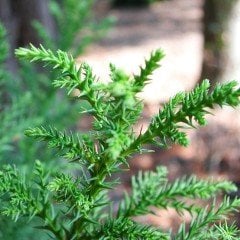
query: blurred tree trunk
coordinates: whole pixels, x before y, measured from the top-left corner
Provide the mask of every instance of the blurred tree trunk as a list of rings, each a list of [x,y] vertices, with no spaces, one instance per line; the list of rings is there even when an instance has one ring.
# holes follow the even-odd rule
[[[212,79],[216,79],[220,69],[219,59],[220,51],[216,44],[219,39],[219,32],[216,31],[216,27],[218,24],[217,12],[216,5],[217,4],[215,0],[205,0],[203,9],[204,11],[203,23],[204,45],[204,50],[202,67],[201,80],[205,79],[206,78]]]
[[[120,7],[132,6],[133,7],[140,7],[147,6],[151,3],[150,2],[149,0],[114,0],[113,2],[113,6]]]
[[[0,19],[3,23],[7,30],[8,34],[8,40],[10,44],[11,51],[9,59],[7,63],[8,69],[14,72],[18,71],[17,70],[17,64],[14,58],[13,53],[15,48],[26,45],[29,43],[38,44],[40,43],[40,40],[31,24],[33,20],[37,20],[43,24],[49,32],[54,36],[54,22],[49,12],[48,7],[48,0],[0,0]]]
[[[203,8],[204,12],[203,23],[204,45],[204,50],[202,66],[202,70],[200,80],[201,81],[204,79],[209,78],[212,82],[212,87],[216,83],[219,77],[222,73],[223,68],[225,65],[226,60],[224,54],[223,54],[226,42],[225,41],[225,35],[230,17],[236,0],[205,0]]]
[[[12,72],[16,72],[17,67],[17,63],[16,62],[13,58],[13,49],[15,49],[17,45],[17,29],[19,29],[19,23],[16,15],[13,14],[12,4],[10,0],[0,0],[0,19],[1,21],[4,25],[7,30],[8,34],[8,40],[10,47],[11,52],[9,53],[9,57],[7,63],[8,70],[9,70]]]
[[[223,73],[221,77],[221,79],[226,80],[232,80],[234,79],[240,82],[240,67],[239,69],[240,63],[240,44],[239,46],[240,40],[240,0],[236,0],[236,4],[235,2],[234,7],[232,10],[231,16],[229,20],[228,27],[226,33],[226,47],[224,51],[224,55],[226,59],[226,66],[224,66]]]

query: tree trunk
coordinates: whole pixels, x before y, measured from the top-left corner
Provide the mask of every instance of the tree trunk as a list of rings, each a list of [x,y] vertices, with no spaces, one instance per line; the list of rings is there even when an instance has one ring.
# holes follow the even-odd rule
[[[17,63],[14,59],[14,50],[17,46],[17,38],[19,26],[19,22],[17,16],[13,14],[13,11],[11,1],[7,0],[0,0],[0,19],[6,29],[8,34],[7,36],[10,47],[10,51],[8,59],[6,64],[8,70],[14,73],[16,73],[17,69]]]
[[[221,0],[205,0],[204,5],[203,29],[204,37],[204,52],[202,66],[202,71],[200,81],[204,79],[209,78],[212,82],[213,87],[217,81],[222,73],[223,68],[226,62],[225,61],[224,50],[226,42],[225,41],[225,34],[227,26],[231,13],[232,8],[236,0],[227,0],[229,1]]]
[[[120,7],[132,6],[133,7],[141,7],[148,6],[150,3],[150,1],[146,0],[114,0],[113,2],[113,6]]]
[[[34,44],[40,44],[40,40],[37,35],[33,27],[32,26],[32,21],[35,20],[39,21],[44,26],[45,26],[48,32],[53,35],[54,33],[54,26],[53,21],[48,9],[48,0],[12,0],[14,3],[14,13],[19,16],[18,17],[20,21],[20,32],[18,42],[19,45],[25,45],[29,43],[30,42]]]
[[[11,52],[7,64],[8,69],[14,72],[18,71],[17,70],[17,64],[13,54],[15,48],[26,45],[30,43],[37,45],[41,42],[36,32],[32,26],[32,21],[36,20],[42,23],[46,28],[49,33],[53,36],[55,35],[54,22],[49,12],[48,7],[48,0],[0,0],[0,19],[3,23],[7,30],[8,34],[8,38],[10,45]]]
[[[224,55],[226,60],[226,65],[224,66],[223,73],[220,79],[224,81],[228,80],[232,80],[234,79],[240,82],[240,56],[239,52],[240,48],[239,49],[240,35],[240,0],[237,0],[232,10],[231,16],[229,20],[227,29],[226,34],[226,47],[224,51]]]

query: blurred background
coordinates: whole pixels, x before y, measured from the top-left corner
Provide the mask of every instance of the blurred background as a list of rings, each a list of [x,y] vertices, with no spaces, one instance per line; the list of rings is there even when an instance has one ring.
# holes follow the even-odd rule
[[[140,123],[136,128],[137,133],[141,127],[146,127],[150,119],[167,100],[179,91],[188,91],[206,78],[210,79],[212,86],[220,82],[231,80],[240,81],[240,0],[234,0],[95,0],[0,0],[0,19],[1,23],[0,34],[0,95],[1,99],[0,112],[0,162],[18,164],[28,174],[36,158],[43,160],[53,168],[55,167],[54,161],[60,157],[43,145],[34,143],[23,135],[23,130],[29,126],[46,125],[53,125],[59,128],[85,131],[90,128],[90,117],[84,115],[80,120],[78,112],[85,107],[84,103],[80,106],[52,88],[50,79],[54,78],[55,72],[50,73],[40,67],[18,62],[14,56],[14,49],[21,46],[26,46],[30,43],[37,45],[41,43],[46,47],[68,51],[79,61],[87,61],[101,81],[109,81],[108,68],[110,61],[130,74],[137,73],[141,64],[151,51],[160,48],[166,53],[160,69],[152,76],[152,81],[141,94],[146,106]],[[212,176],[216,178],[230,179],[240,186],[240,111],[226,108],[214,110],[214,116],[208,116],[209,125],[203,128],[189,131],[191,145],[187,148],[173,146],[169,149],[155,149],[154,153],[135,157],[131,162],[131,171],[119,176],[125,181],[112,196],[116,200],[122,196],[123,189],[129,189],[130,176],[140,170],[154,169],[159,163],[168,166],[170,179],[194,173],[201,177]],[[33,235],[24,222],[13,226],[10,220],[0,219],[0,239],[26,239]],[[161,213],[166,219],[163,224],[156,216],[141,220],[165,227],[174,226],[176,219],[176,213]],[[14,238],[17,233],[19,238]]]

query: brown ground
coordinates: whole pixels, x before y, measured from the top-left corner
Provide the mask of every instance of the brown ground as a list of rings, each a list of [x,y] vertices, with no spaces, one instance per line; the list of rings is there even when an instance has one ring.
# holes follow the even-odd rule
[[[165,100],[179,91],[187,90],[193,87],[199,76],[201,68],[202,52],[201,18],[202,14],[201,8],[202,0],[172,0],[153,4],[150,8],[126,9],[111,9],[106,12],[116,18],[116,23],[104,40],[94,46],[90,46],[88,52],[80,58],[90,63],[93,67],[96,73],[103,81],[107,81],[108,77],[108,70],[109,62],[113,62],[114,64],[130,73],[138,71],[138,67],[150,53],[154,49],[161,48],[165,52],[166,56],[162,62],[162,67],[156,72],[152,78],[152,82],[146,88],[142,95],[147,103],[155,104]],[[101,7],[101,15],[103,11]]]

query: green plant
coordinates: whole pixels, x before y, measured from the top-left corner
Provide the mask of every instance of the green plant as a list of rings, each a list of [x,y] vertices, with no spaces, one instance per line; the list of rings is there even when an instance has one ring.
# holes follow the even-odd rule
[[[0,97],[1,101],[0,112],[0,165],[7,164],[12,164],[14,158],[14,162],[22,172],[23,170],[29,177],[33,164],[32,159],[35,159],[37,155],[43,160],[47,161],[47,159],[54,159],[54,155],[52,151],[48,150],[45,151],[46,155],[41,153],[41,146],[32,143],[29,139],[24,136],[23,132],[29,125],[42,124],[45,122],[43,117],[47,115],[43,111],[41,115],[36,111],[43,105],[39,104],[38,109],[32,105],[36,102],[37,96],[28,91],[24,90],[18,77],[14,76],[6,69],[5,64],[8,55],[9,49],[6,39],[6,30],[0,23]],[[39,239],[39,236],[33,236],[33,229],[30,224],[27,224],[25,219],[23,219],[16,224],[10,218],[1,216],[0,221],[0,239],[8,240],[17,239]],[[55,166],[49,162],[49,165]]]
[[[75,57],[82,53],[86,46],[95,41],[101,38],[105,35],[109,28],[113,24],[114,19],[110,17],[104,18],[100,20],[94,17],[93,8],[97,0],[64,0],[60,1],[54,0],[50,0],[49,5],[49,9],[55,20],[57,28],[57,35],[54,39],[40,22],[36,21],[33,22],[33,27],[37,30],[38,34],[41,38],[44,45],[50,48],[55,50],[59,49],[70,52]]]
[[[64,170],[54,172],[45,167],[44,162],[36,161],[34,170],[31,179],[27,179],[15,166],[5,165],[0,173],[1,214],[9,216],[16,220],[22,217],[35,218],[39,219],[39,228],[48,233],[51,238],[64,240],[68,239],[153,239],[173,239],[177,240],[198,239],[239,239],[239,231],[234,224],[226,224],[226,218],[240,207],[240,199],[231,199],[225,196],[219,205],[214,201],[219,192],[235,191],[236,187],[232,183],[227,181],[215,182],[211,180],[198,180],[194,177],[178,179],[171,183],[167,181],[167,170],[163,167],[158,167],[155,172],[142,172],[132,179],[132,193],[126,193],[124,198],[119,202],[117,211],[113,211],[113,203],[107,194],[118,184],[118,180],[109,179],[115,172],[122,171],[121,164],[128,168],[128,160],[133,154],[145,152],[144,145],[150,143],[159,146],[177,143],[185,146],[189,143],[187,137],[182,128],[206,124],[205,114],[216,105],[222,106],[227,105],[234,107],[239,105],[240,90],[236,89],[237,83],[231,82],[217,86],[213,91],[209,93],[209,83],[206,79],[202,84],[189,93],[179,93],[168,102],[151,121],[147,130],[136,136],[132,128],[141,115],[143,104],[137,95],[149,81],[151,74],[158,66],[164,54],[159,50],[153,52],[140,71],[139,75],[129,76],[111,64],[110,69],[111,83],[104,84],[97,81],[89,65],[83,63],[78,67],[71,56],[59,50],[55,53],[42,47],[38,48],[31,45],[30,49],[21,48],[15,51],[19,58],[31,61],[38,61],[59,71],[59,76],[54,80],[53,85],[58,88],[65,88],[70,95],[75,89],[79,93],[74,97],[78,100],[87,100],[92,107],[87,111],[94,116],[93,130],[86,134],[76,133],[68,134],[53,127],[37,127],[26,130],[26,135],[48,143],[49,147],[56,149],[60,155],[66,159],[65,166],[74,165],[75,172]],[[185,211],[192,213],[192,219],[189,228],[183,223],[176,234],[170,232],[163,232],[161,229],[143,225],[134,220],[133,217],[150,213],[154,214],[152,206],[160,208],[175,208],[179,214]],[[189,204],[187,199],[195,199],[212,200],[212,203],[203,208],[194,203]]]
[[[8,44],[5,37],[6,33],[5,29],[0,23],[0,52],[1,56],[0,65],[0,89],[1,103],[0,121],[1,133],[0,141],[1,145],[0,150],[0,160],[2,164],[6,159],[15,158],[19,166],[26,167],[32,163],[31,159],[41,155],[41,145],[32,144],[32,142],[24,136],[23,132],[26,127],[33,124],[44,124],[55,119],[59,122],[56,124],[60,127],[73,126],[74,118],[76,121],[78,114],[66,114],[71,109],[76,109],[76,105],[66,97],[59,96],[55,91],[48,89],[51,86],[48,78],[54,77],[54,73],[48,74],[38,72],[33,68],[26,65],[21,70],[20,76],[13,76],[5,67],[5,63],[8,53]],[[54,156],[50,150],[45,156],[47,160],[48,157],[53,158]],[[32,76],[35,76],[33,80]]]
[[[0,126],[1,130],[0,147],[0,160],[3,164],[4,154],[5,152],[9,152],[14,147],[9,143],[17,141],[18,135],[22,133],[26,127],[34,121],[28,117],[30,114],[32,112],[26,109],[26,105],[30,103],[30,98],[31,98],[29,93],[23,93],[20,97],[16,95],[11,95],[11,97],[6,100],[6,95],[5,88],[11,88],[9,82],[13,81],[12,77],[9,71],[7,71],[4,65],[8,55],[9,47],[6,41],[6,32],[4,27],[0,23],[0,97],[1,101],[0,116]],[[25,121],[21,121],[24,117]]]
[[[80,109],[85,107],[86,105],[82,103],[81,108],[77,105],[68,97],[51,87],[51,83],[49,79],[54,79],[57,74],[53,71],[39,71],[39,67],[34,66],[31,64],[21,62],[21,66],[19,70],[19,74],[14,76],[5,67],[5,63],[9,50],[6,38],[6,30],[0,22],[0,95],[1,99],[0,116],[0,127],[1,131],[0,142],[0,164],[12,163],[13,159],[18,168],[25,172],[27,176],[31,175],[31,171],[34,163],[32,159],[40,158],[52,170],[61,168],[62,164],[55,164],[54,160],[60,159],[51,148],[43,150],[43,143],[35,144],[23,134],[24,130],[29,126],[47,124],[56,121],[57,128],[74,129],[78,118]],[[43,42],[54,49],[62,48],[73,53],[75,56],[83,51],[88,44],[102,36],[108,28],[110,22],[108,18],[98,23],[93,17],[92,10],[94,1],[82,0],[67,0],[61,1],[61,7],[58,2],[52,0],[50,8],[56,19],[59,35],[56,39],[51,39],[50,35],[44,27],[37,21],[32,22]],[[14,224],[6,217],[0,218],[0,239],[9,240],[20,238],[34,240],[32,239],[41,237],[32,234],[32,229],[26,226],[25,220]],[[33,224],[37,224],[34,220]]]
[[[3,96],[2,105],[2,110],[0,114],[1,124],[1,129],[5,129],[0,140],[3,151],[1,151],[0,161],[3,162],[3,159],[16,159],[18,163],[26,168],[32,164],[31,159],[36,158],[36,156],[47,159],[51,159],[54,157],[52,149],[42,155],[42,144],[34,144],[22,134],[25,126],[47,124],[45,123],[56,121],[59,128],[67,127],[72,129],[77,118],[79,109],[69,98],[60,93],[56,93],[55,89],[51,88],[51,83],[48,79],[54,79],[56,75],[55,71],[48,72],[46,71],[39,72],[39,68],[30,64],[21,62],[21,68],[19,71],[19,76],[12,76],[10,72],[4,70],[4,62],[6,59],[8,51],[8,44],[5,37],[5,28],[0,24],[1,58],[0,75],[4,74],[4,78],[0,76],[1,82],[1,87],[0,91]],[[51,0],[49,8],[52,13],[55,17],[59,35],[56,39],[52,39],[46,29],[39,22],[35,21],[33,23],[44,44],[46,44],[54,49],[63,49],[67,51],[71,51],[74,55],[78,55],[89,43],[103,35],[108,28],[111,19],[105,19],[97,23],[94,19],[92,9],[95,2],[86,0],[81,1],[75,0],[65,0],[60,3],[54,0]]]
[[[6,129],[0,140],[6,146],[1,153],[0,159],[17,158],[18,162],[26,166],[31,164],[30,160],[38,156],[47,159],[53,158],[52,150],[42,156],[41,155],[42,144],[38,145],[34,144],[22,134],[24,128],[28,125],[39,125],[51,122],[56,121],[59,128],[67,127],[73,128],[78,116],[79,107],[74,104],[69,98],[51,88],[51,83],[48,79],[53,79],[57,76],[55,71],[39,71],[39,67],[34,66],[31,64],[21,62],[21,67],[19,71],[19,76],[14,76],[3,67],[6,60],[8,52],[8,44],[6,40],[4,27],[0,24],[0,39],[1,43],[0,54],[1,52],[0,66],[1,94],[3,95],[2,104],[2,109],[6,109],[0,113],[2,120],[1,129]],[[49,9],[55,18],[57,27],[59,33],[56,39],[52,39],[51,36],[40,22],[34,21],[33,24],[44,44],[54,49],[63,49],[71,52],[76,56],[83,51],[86,45],[102,36],[109,27],[111,19],[107,18],[97,22],[93,16],[93,12],[94,0],[64,0],[59,3],[59,1],[51,0],[49,4]]]

